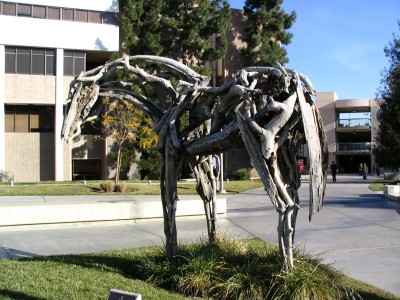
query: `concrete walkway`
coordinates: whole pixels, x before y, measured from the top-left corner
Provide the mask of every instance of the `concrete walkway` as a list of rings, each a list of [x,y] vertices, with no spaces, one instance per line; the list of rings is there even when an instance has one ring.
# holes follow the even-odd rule
[[[376,178],[370,176],[367,182],[356,176],[339,176],[336,183],[328,182],[324,206],[321,211],[314,215],[312,221],[308,223],[308,185],[305,181],[300,189],[301,208],[298,214],[295,244],[299,249],[322,257],[325,262],[332,263],[333,267],[353,277],[388,291],[400,297],[400,203],[386,199],[382,194],[371,192],[368,188],[369,182]],[[21,226],[0,226],[0,258],[11,258],[91,252],[149,245],[162,245],[164,240],[163,224],[161,219],[142,221],[116,221],[51,225]],[[217,224],[219,232],[226,233],[238,238],[258,237],[275,244],[277,243],[277,214],[262,188],[227,197],[227,216],[219,218]],[[203,217],[181,217],[177,219],[178,236],[179,242],[192,242],[206,237],[206,225]],[[15,205],[16,198],[0,197],[0,206],[7,207],[11,199]],[[24,206],[35,198],[20,197],[18,204]],[[62,196],[54,198],[42,197],[42,201],[65,201]],[[117,200],[112,198],[104,199],[96,198],[92,201],[105,201],[112,202]],[[76,198],[75,201],[88,201],[91,197]],[[142,200],[142,196],[133,196]]]

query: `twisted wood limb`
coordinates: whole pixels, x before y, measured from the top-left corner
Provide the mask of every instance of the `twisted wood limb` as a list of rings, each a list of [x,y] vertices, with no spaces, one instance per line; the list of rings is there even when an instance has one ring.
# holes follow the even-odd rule
[[[172,144],[171,138],[167,136],[162,157],[161,170],[161,181],[160,181],[162,205],[163,205],[164,225],[164,232],[166,239],[166,252],[167,258],[171,259],[177,255],[178,251],[176,220],[176,213],[178,197],[177,188],[177,184],[183,159],[183,156],[178,154]]]
[[[293,269],[293,223],[296,219],[293,219],[293,212],[297,211],[298,207],[295,201],[291,197],[288,193],[285,185],[282,183],[281,176],[276,157],[271,156],[267,163],[260,150],[261,146],[257,140],[253,135],[251,129],[251,125],[247,123],[245,118],[240,112],[236,112],[239,126],[246,149],[250,156],[253,165],[258,172],[271,201],[276,208],[279,214],[278,229],[277,227],[279,244],[281,255],[284,260],[284,265],[287,270]]]
[[[197,158],[190,159],[190,163],[193,170],[195,174],[196,182],[196,189],[203,201],[205,212],[207,224],[208,236],[210,243],[214,243],[216,239],[216,223],[217,219],[216,202],[216,182],[212,170],[212,158],[210,154],[206,156],[201,156]]]

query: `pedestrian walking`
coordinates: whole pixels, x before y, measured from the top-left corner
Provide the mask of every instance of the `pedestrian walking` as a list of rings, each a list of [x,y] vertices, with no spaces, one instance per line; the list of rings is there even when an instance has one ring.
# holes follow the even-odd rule
[[[214,177],[218,179],[219,174],[220,170],[220,159],[218,155],[213,155],[212,160],[212,165],[213,173]]]
[[[330,164],[331,175],[332,173],[332,178],[333,182],[336,182],[337,166],[335,162],[336,161],[332,161],[331,166]]]
[[[367,163],[362,163],[362,172],[363,180],[367,180],[368,168],[366,164]]]

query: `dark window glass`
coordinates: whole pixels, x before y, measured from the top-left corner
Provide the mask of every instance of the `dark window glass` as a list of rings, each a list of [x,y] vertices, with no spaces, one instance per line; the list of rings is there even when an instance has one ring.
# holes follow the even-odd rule
[[[64,75],[69,76],[73,76],[73,57],[64,57]]]
[[[73,16],[74,18],[74,11],[71,9],[67,9],[63,8],[62,11],[62,20],[72,21],[74,20]]]
[[[5,72],[8,73],[14,74],[16,71],[16,49],[14,48],[9,47],[5,47]]]
[[[101,23],[101,12],[89,11],[89,22],[92,23]]]
[[[85,59],[83,58],[75,58],[74,75],[76,76],[80,74],[81,72],[85,71]]]
[[[54,132],[54,106],[46,106],[24,105],[5,105],[6,124],[6,132]]]
[[[55,75],[55,55],[46,55],[46,75]]]
[[[75,51],[66,51],[68,50],[64,51],[64,75],[69,76],[75,76],[79,75],[82,71],[85,71],[86,61],[86,56],[85,52]]]
[[[48,7],[48,19],[59,20],[60,20],[60,8]]]
[[[17,74],[25,74],[48,75],[55,75],[55,49],[42,49],[36,48],[32,49],[26,48],[6,47],[5,64],[5,69],[6,73]]]
[[[20,49],[17,49],[17,68],[16,73],[19,74],[30,74],[31,66],[31,54],[29,49],[22,48],[18,48]]]
[[[35,18],[40,18],[45,19],[46,17],[46,7],[44,6],[35,6],[34,4],[33,9],[32,17],[33,16]]]
[[[117,18],[115,13],[107,12],[103,12],[102,15],[102,20],[104,24],[108,24],[115,25],[117,24]]]
[[[44,75],[45,73],[45,59],[44,50],[40,51],[36,50],[33,50],[32,61],[32,74],[40,75]],[[43,52],[38,54],[33,53],[36,51],[37,52]]]
[[[74,57],[85,58],[86,56],[85,52],[75,51],[74,50],[73,55]]]
[[[16,14],[16,4],[12,3],[3,3],[3,13],[4,15],[8,15],[15,16]]]
[[[32,15],[32,7],[31,5],[19,4],[18,5],[18,16],[22,16],[31,17]]]
[[[82,22],[88,22],[88,11],[84,10],[76,10],[75,13],[75,21]]]

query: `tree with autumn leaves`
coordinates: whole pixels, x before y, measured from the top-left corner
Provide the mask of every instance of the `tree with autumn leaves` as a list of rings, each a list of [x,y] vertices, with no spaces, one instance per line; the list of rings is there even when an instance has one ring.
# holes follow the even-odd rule
[[[143,111],[135,108],[134,105],[126,101],[120,101],[110,102],[108,98],[104,100],[105,110],[101,117],[101,129],[102,135],[97,135],[96,139],[110,139],[116,147],[116,163],[115,184],[118,184],[120,177],[124,151],[128,145],[134,145],[134,149],[142,150],[156,149],[158,137],[152,129],[152,122],[150,118],[145,115]]]

